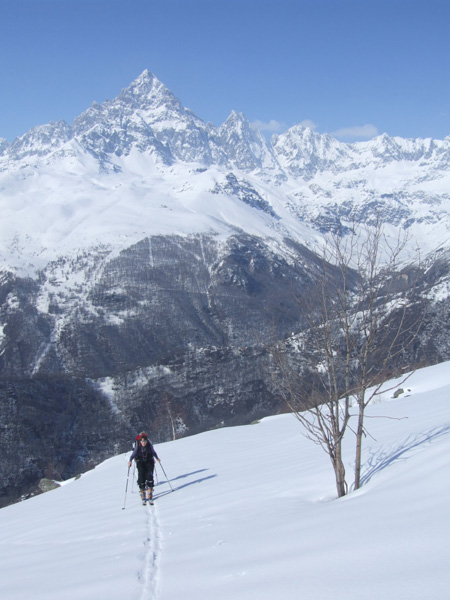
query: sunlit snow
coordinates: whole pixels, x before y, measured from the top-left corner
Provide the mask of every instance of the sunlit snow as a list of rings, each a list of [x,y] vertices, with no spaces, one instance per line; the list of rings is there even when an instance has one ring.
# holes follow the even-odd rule
[[[110,600],[177,600],[183,599],[246,600],[382,600],[448,600],[450,584],[449,456],[450,452],[450,362],[418,371],[402,386],[404,393],[394,400],[392,391],[369,409],[363,459],[363,488],[339,500],[335,496],[333,476],[327,455],[303,436],[299,425],[292,415],[273,416],[253,425],[218,430],[155,446],[174,491],[170,487],[159,467],[155,507],[141,506],[132,472],[126,490],[128,453],[111,459],[56,490],[0,510],[0,598],[7,600],[93,600],[101,597]],[[347,474],[351,476],[353,441],[350,434],[346,440]]]

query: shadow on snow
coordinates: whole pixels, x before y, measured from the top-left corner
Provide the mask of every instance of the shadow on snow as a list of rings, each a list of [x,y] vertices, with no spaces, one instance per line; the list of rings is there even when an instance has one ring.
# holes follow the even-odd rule
[[[204,472],[209,469],[201,469],[199,470],[181,475],[169,480],[164,479],[164,480],[159,481],[157,485],[158,487],[162,485],[170,482],[172,484],[173,490],[171,489],[156,493],[154,497],[156,499],[162,497],[171,493],[182,489],[217,477],[217,474],[210,475],[203,477],[197,478],[191,481],[189,481],[180,485],[174,485],[174,483],[178,481]]]
[[[433,441],[450,433],[450,422],[442,426],[434,428],[427,432],[408,437],[398,447],[391,449],[382,449],[378,451],[371,452],[367,461],[365,461],[365,472],[361,478],[361,486],[365,485],[371,480],[373,476],[400,460],[406,460],[409,458],[406,454],[417,448]]]

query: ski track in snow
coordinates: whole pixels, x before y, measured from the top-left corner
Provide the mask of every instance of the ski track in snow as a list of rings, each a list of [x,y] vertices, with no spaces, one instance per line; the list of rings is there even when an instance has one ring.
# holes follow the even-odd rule
[[[367,407],[371,430],[364,447],[363,487],[338,500],[327,455],[304,436],[292,414],[276,415],[246,426],[223,428],[161,444],[158,449],[174,478],[169,480],[156,471],[155,506],[141,506],[134,471],[129,498],[123,486],[128,453],[109,459],[76,479],[66,481],[58,489],[0,509],[0,599],[11,600],[89,600],[100,598],[111,600],[275,600],[448,600],[450,583],[449,556],[450,522],[448,517],[450,434],[450,361],[413,372],[403,397],[392,397],[404,377],[388,382],[379,402]],[[347,469],[352,470],[354,441],[352,435],[344,442]],[[91,501],[107,489],[112,491],[101,504]],[[118,514],[121,501],[128,509]]]
[[[158,596],[158,580],[159,562],[161,551],[161,543],[160,530],[157,517],[156,509],[156,505],[151,506],[147,504],[145,508],[147,512],[146,522],[147,528],[147,536],[144,542],[145,552],[143,569],[139,575],[139,579],[143,579],[143,589],[139,600],[156,600]]]

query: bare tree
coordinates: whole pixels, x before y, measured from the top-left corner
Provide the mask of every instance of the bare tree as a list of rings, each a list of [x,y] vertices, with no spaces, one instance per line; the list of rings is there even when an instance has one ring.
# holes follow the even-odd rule
[[[296,341],[297,347],[294,352],[288,343],[278,343],[271,348],[271,353],[274,360],[273,374],[275,379],[275,387],[289,408],[304,427],[305,435],[316,444],[320,445],[329,456],[334,470],[337,493],[339,497],[344,496],[348,490],[342,451],[342,443],[350,418],[350,393],[344,393],[350,387],[351,373],[350,348],[342,349],[342,342],[350,342],[350,313],[346,291],[351,288],[355,275],[353,270],[349,269],[342,256],[341,264],[333,265],[324,258],[319,269],[314,275],[316,283],[310,292],[299,300],[300,309],[307,323],[307,329]]]
[[[398,237],[391,246],[383,234],[381,221],[377,220],[375,227],[364,230],[364,238],[356,247],[352,259],[359,276],[355,290],[350,293],[352,299],[350,320],[351,326],[346,337],[350,351],[350,362],[353,364],[348,391],[356,399],[358,411],[356,434],[354,489],[358,489],[361,484],[361,465],[362,443],[365,432],[365,410],[374,397],[387,391],[385,386],[386,380],[396,372],[399,366],[412,365],[406,360],[402,360],[417,338],[424,317],[423,302],[416,297],[418,275],[420,271],[420,259],[417,251],[415,268],[403,269],[401,260],[408,240],[406,236]],[[411,372],[403,377],[400,386],[410,376]]]
[[[347,427],[350,415],[348,401],[340,402],[339,389],[333,381],[334,374],[331,370],[327,373],[328,377],[325,385],[316,387],[310,381],[306,382],[306,378],[300,381],[296,369],[296,365],[292,363],[289,350],[285,342],[271,349],[275,364],[274,374],[276,379],[275,385],[288,407],[303,426],[306,437],[323,448],[330,458],[334,472],[337,492],[339,497],[345,495],[348,489],[342,452],[342,440]]]
[[[355,456],[354,489],[360,488],[362,443],[365,432],[365,411],[370,401],[380,392],[383,385],[395,372],[406,349],[412,345],[418,334],[423,317],[421,308],[412,317],[411,304],[415,287],[412,274],[401,268],[400,260],[407,238],[398,238],[391,246],[383,235],[382,224],[379,218],[374,225],[344,236],[334,235],[325,248],[320,270],[315,273],[316,286],[299,301],[300,309],[307,322],[307,329],[298,339],[297,354],[285,344],[277,344],[271,351],[274,362],[276,378],[275,386],[289,407],[304,426],[307,437],[322,447],[330,457],[334,470],[338,497],[345,495],[348,490],[342,453],[342,442],[352,416],[357,416]],[[358,414],[353,415],[350,410],[355,401]]]
[[[174,420],[172,413],[169,396],[167,393],[163,394],[163,395],[165,407],[169,418],[171,431],[172,435],[172,440],[176,440],[176,428]]]

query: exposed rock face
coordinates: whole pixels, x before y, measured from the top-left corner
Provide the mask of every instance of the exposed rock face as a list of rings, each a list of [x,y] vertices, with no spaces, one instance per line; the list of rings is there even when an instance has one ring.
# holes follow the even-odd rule
[[[92,277],[86,275],[81,286],[77,275],[82,267],[77,261],[51,263],[36,281],[6,275],[0,288],[3,299],[1,311],[4,341],[0,362],[1,403],[4,408],[0,424],[5,433],[0,442],[3,464],[1,485],[7,500],[26,491],[26,483],[42,477],[70,477],[111,453],[127,449],[137,430],[147,429],[155,442],[198,431],[219,425],[246,422],[281,409],[270,391],[265,343],[273,337],[285,336],[298,326],[299,316],[292,294],[300,296],[313,279],[314,256],[301,246],[290,247],[290,261],[273,253],[261,240],[243,235],[221,241],[209,236],[147,238],[108,260],[102,252],[97,255],[103,270],[96,270],[93,256]]]
[[[331,233],[344,237],[356,227],[384,220],[387,237],[395,237],[400,227],[429,255],[420,288],[429,310],[416,348],[410,349],[405,361],[450,359],[448,229],[450,225],[450,140],[404,140],[383,135],[367,143],[345,144],[297,125],[268,142],[236,111],[218,128],[199,119],[147,70],[113,100],[91,106],[70,125],[61,121],[37,127],[11,144],[0,138],[0,190],[4,207],[0,227],[0,504],[7,503],[36,488],[42,478],[59,479],[73,476],[114,453],[127,450],[137,431],[147,429],[154,443],[217,426],[246,422],[285,409],[271,389],[270,358],[264,347],[270,341],[301,334],[305,325],[300,301],[317,277],[321,240]]]

